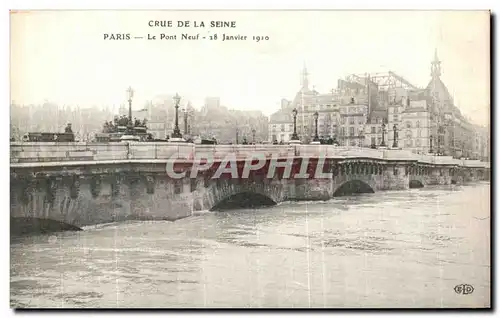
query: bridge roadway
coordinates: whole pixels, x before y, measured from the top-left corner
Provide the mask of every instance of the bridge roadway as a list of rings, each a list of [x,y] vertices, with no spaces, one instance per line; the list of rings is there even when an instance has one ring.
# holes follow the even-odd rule
[[[74,227],[132,219],[163,219],[174,220],[192,215],[196,210],[214,210],[251,204],[269,205],[288,200],[323,200],[352,192],[374,192],[384,190],[402,190],[430,185],[474,182],[481,180],[489,180],[490,172],[489,163],[472,160],[460,160],[449,157],[416,154],[400,149],[374,149],[337,147],[328,145],[202,145],[171,143],[11,143],[11,220],[22,220],[21,224],[36,224],[41,227],[66,226]],[[265,164],[249,173],[249,179],[242,178],[244,162],[250,160],[252,153],[267,157]],[[236,177],[227,172],[220,174],[220,178],[214,178],[221,163],[229,153],[238,161]],[[190,172],[193,168],[193,158],[213,158],[214,165],[190,178]],[[186,172],[185,176],[179,179],[173,178],[167,171],[167,164],[173,162],[176,173]],[[278,158],[282,165],[269,174],[271,158]],[[325,158],[322,166],[318,169],[318,158]],[[308,178],[297,177],[305,172],[310,174]],[[290,174],[285,173],[285,166],[290,167]],[[317,175],[317,170],[329,174]]]

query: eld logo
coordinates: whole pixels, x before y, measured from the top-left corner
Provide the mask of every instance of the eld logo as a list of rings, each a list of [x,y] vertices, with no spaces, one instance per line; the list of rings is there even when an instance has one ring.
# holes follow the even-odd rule
[[[472,294],[474,290],[473,286],[472,286],[468,284],[462,284],[455,286],[455,288],[454,289],[456,293],[459,294],[465,295]]]

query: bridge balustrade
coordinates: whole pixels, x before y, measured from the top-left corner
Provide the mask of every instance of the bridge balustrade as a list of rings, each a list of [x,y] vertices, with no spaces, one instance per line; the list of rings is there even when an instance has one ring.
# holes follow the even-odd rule
[[[140,142],[134,142],[129,144],[129,159],[161,159],[184,158],[188,159],[190,158],[194,158],[195,147],[194,144],[186,143],[169,143],[161,142],[157,143],[151,142],[146,143]]]
[[[30,163],[34,165],[45,162],[90,161],[125,160],[165,160],[175,158],[193,159],[196,154],[207,154],[213,156],[215,160],[221,160],[229,154],[236,154],[236,159],[244,159],[255,153],[263,154],[268,158],[274,155],[283,158],[291,156],[304,156],[317,157],[324,156],[328,158],[365,158],[389,160],[415,160],[422,163],[441,165],[454,165],[475,168],[489,168],[489,164],[478,160],[453,159],[452,157],[421,154],[415,154],[407,150],[383,149],[374,149],[354,147],[339,147],[331,145],[198,145],[183,143],[148,142],[86,143],[81,142],[37,143],[12,142],[10,145],[11,163]]]

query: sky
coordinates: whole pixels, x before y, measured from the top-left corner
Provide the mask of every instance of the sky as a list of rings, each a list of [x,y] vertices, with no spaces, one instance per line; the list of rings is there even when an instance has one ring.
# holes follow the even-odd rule
[[[36,11],[11,13],[11,100],[19,104],[38,104],[47,101],[68,105],[117,107],[127,101],[126,90],[130,85],[134,90],[133,109],[141,109],[145,102],[159,95],[179,93],[184,100],[190,100],[195,108],[200,108],[206,96],[220,96],[222,104],[230,108],[245,110],[262,110],[267,116],[279,108],[281,98],[292,99],[300,87],[300,73],[305,62],[310,75],[309,81],[319,92],[326,93],[337,85],[337,80],[351,74],[393,71],[420,87],[425,87],[430,79],[430,64],[436,48],[442,64],[442,78],[463,114],[479,125],[489,123],[490,99],[490,27],[489,12],[481,11],[186,11],[116,11]],[[236,28],[210,28],[210,21],[235,21]],[[151,20],[173,21],[174,28],[152,27],[148,25]],[[104,34],[130,34],[132,40],[104,40]],[[227,35],[246,35],[248,40],[220,41],[223,32]],[[193,35],[200,34],[200,40],[179,40],[182,33]],[[161,33],[177,36],[177,40],[158,40]],[[190,21],[190,27],[177,28],[178,21]],[[251,36],[268,36],[269,40],[253,41]],[[208,35],[218,34],[218,41],[208,40]],[[199,24],[203,21],[206,27],[194,27],[195,20]],[[157,36],[157,40],[147,40],[148,34]]]

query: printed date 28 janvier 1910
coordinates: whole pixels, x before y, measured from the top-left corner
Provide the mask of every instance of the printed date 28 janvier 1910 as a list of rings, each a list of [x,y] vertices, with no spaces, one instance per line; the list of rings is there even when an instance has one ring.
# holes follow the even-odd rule
[[[269,36],[265,35],[252,35],[250,36],[238,34],[228,34],[224,33],[220,34],[215,33],[211,34],[203,35],[199,33],[191,34],[190,33],[172,34],[161,33],[159,34],[147,34],[147,36],[133,36],[129,33],[124,34],[120,33],[119,34],[113,33],[104,33],[103,37],[105,41],[106,40],[128,40],[135,39],[158,40],[204,40],[227,41],[248,41],[248,40],[257,42],[269,40]]]

